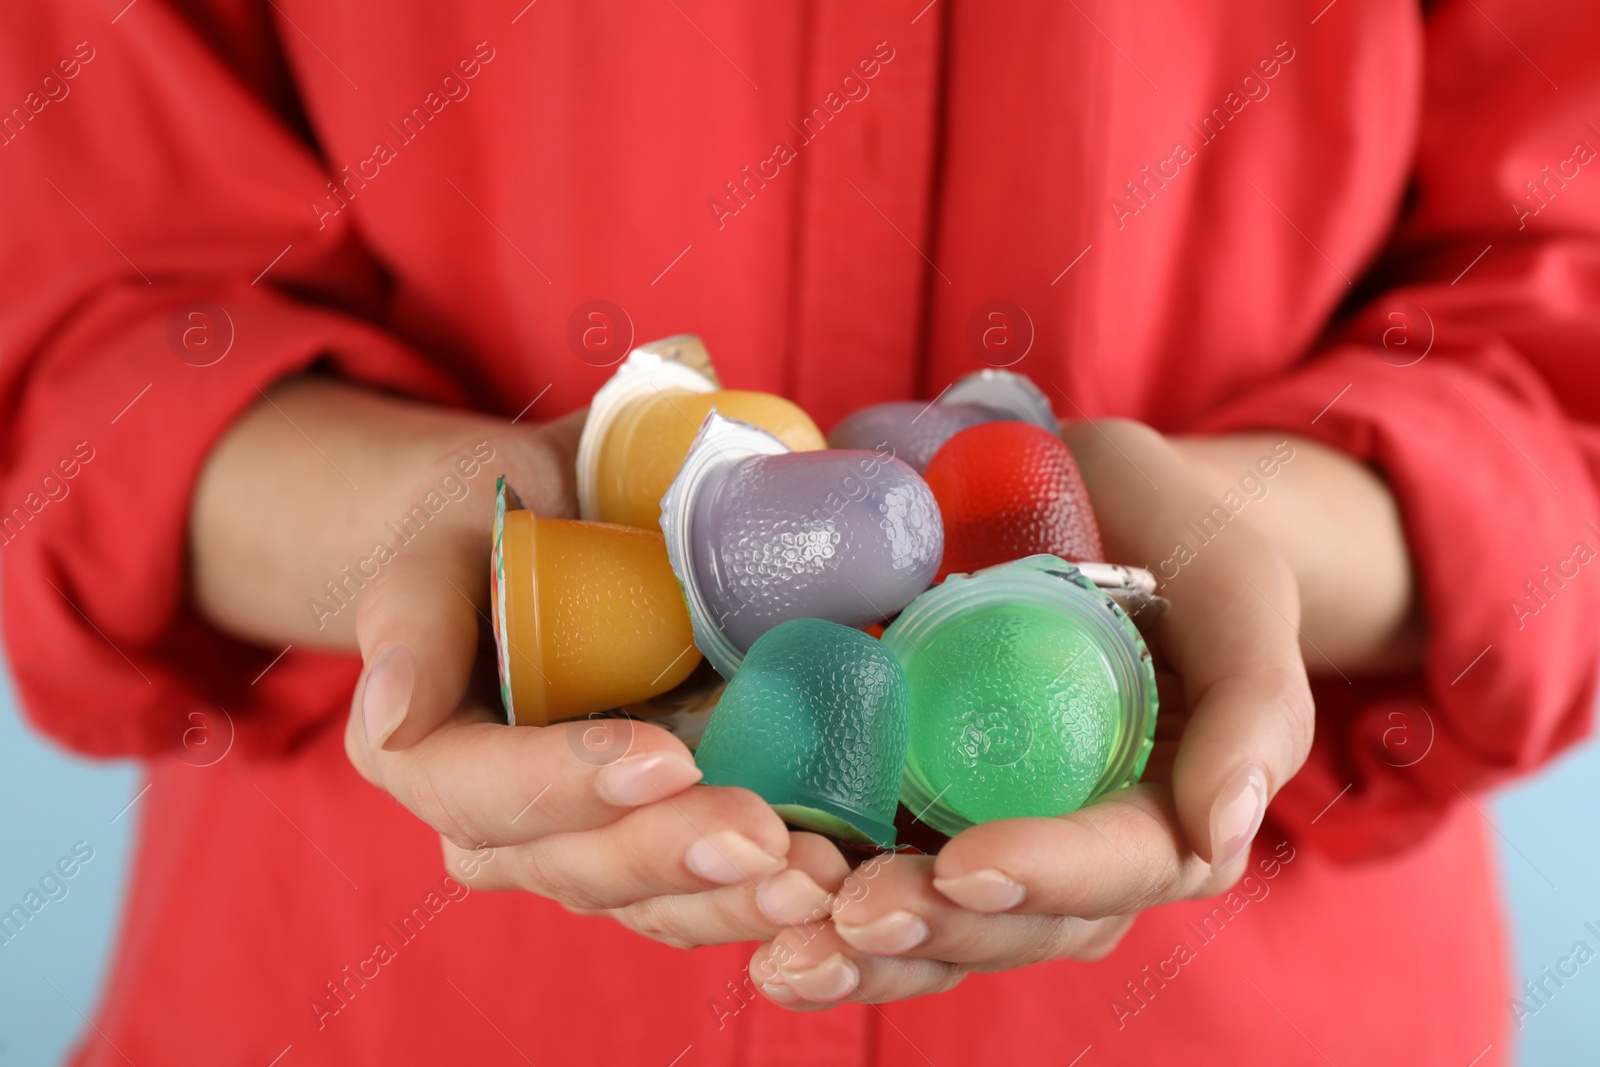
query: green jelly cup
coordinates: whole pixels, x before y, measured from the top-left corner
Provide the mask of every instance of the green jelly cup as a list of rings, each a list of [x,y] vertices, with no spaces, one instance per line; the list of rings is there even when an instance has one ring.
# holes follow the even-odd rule
[[[912,602],[881,638],[904,668],[911,693],[910,736],[900,799],[913,815],[948,836],[995,818],[1058,817],[1141,778],[1152,747],[1158,704],[1151,654],[1128,614],[1072,564],[1050,555],[1036,555],[966,575],[953,575]]]
[[[894,822],[907,744],[909,705],[906,678],[899,662],[876,639],[842,624],[804,617],[781,623],[755,641],[723,693],[694,755],[705,784],[742,787],[759,794],[789,823],[858,845],[894,846]]]

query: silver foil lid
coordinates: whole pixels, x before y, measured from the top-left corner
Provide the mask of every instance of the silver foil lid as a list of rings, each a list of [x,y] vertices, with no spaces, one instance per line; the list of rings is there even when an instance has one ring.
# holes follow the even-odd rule
[[[1059,433],[1059,422],[1048,398],[1027,376],[1007,370],[990,368],[972,373],[960,379],[939,398],[940,404],[977,404],[1002,412],[1016,420],[1034,424],[1053,433]]]
[[[635,401],[657,394],[714,392],[720,387],[700,339],[691,335],[680,335],[636,347],[592,398],[580,440],[576,460],[577,482],[580,516],[587,521],[600,521],[598,478],[601,452],[610,428],[625,409]]]
[[[722,677],[731,679],[743,660],[743,653],[723,632],[717,612],[706,596],[693,549],[695,505],[701,494],[715,488],[737,463],[749,457],[784,454],[791,450],[773,435],[751,424],[720,415],[713,409],[706,417],[676,477],[662,501],[661,528],[665,538],[669,560],[683,593],[690,616],[696,645]]]

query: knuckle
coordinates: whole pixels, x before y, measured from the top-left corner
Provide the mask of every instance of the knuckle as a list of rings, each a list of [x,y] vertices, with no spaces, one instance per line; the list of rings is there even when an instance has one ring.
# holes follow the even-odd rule
[[[877,1003],[943,993],[953,989],[969,972],[962,966],[941,961],[886,958],[872,960],[872,966],[863,968],[862,984],[853,998],[870,1003]]]
[[[405,776],[401,785],[391,790],[412,812],[442,835],[463,849],[470,850],[478,847],[486,840],[477,821],[450,799],[450,791],[442,787],[436,768],[425,762],[412,773]]]
[[[1030,942],[1023,958],[1026,966],[1060,958],[1071,949],[1075,928],[1083,921],[1067,916],[1044,916],[1039,936]]]
[[[651,898],[617,910],[612,913],[617,920],[633,931],[674,948],[687,949],[697,947],[698,942],[688,936],[677,924],[674,917],[662,904],[659,898]]]
[[[602,895],[575,875],[569,866],[554,849],[542,843],[520,847],[517,865],[517,884],[536,894],[556,901],[569,908],[587,911],[607,910],[616,903],[606,900]]]
[[[465,849],[441,835],[441,848],[444,867],[447,875],[475,888],[496,888],[493,884],[497,879],[485,868],[498,856],[498,850],[490,848]]]
[[[1013,966],[1029,966],[1057,959],[1067,955],[1074,948],[1074,937],[1085,921],[1068,916],[1037,916],[1035,936],[1030,936],[1014,962]]]
[[[1102,920],[1092,924],[1092,928],[1071,953],[1073,958],[1086,962],[1097,961],[1109,955],[1118,945],[1132,925],[1131,917],[1114,920]]]
[[[1127,905],[1123,911],[1138,911],[1173,898],[1181,884],[1182,871],[1165,842],[1165,834],[1149,834],[1145,825],[1151,820],[1149,814],[1131,806],[1118,804],[1110,807],[1103,832],[1110,842],[1124,842],[1113,846],[1126,862],[1123,867],[1131,866],[1133,876]]]
[[[959,966],[951,964],[945,964],[942,970],[942,974],[934,986],[933,993],[943,993],[954,989],[967,975],[967,970]]]

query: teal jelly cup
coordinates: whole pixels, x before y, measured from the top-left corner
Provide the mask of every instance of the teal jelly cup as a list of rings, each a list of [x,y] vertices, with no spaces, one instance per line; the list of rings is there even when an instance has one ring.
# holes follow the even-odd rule
[[[1152,747],[1158,704],[1151,654],[1129,616],[1072,564],[1050,555],[1036,555],[966,575],[955,575],[912,601],[881,639],[905,670],[910,692],[910,736],[900,798],[913,815],[948,836],[992,819],[1061,816],[1140,778]]]
[[[898,660],[875,639],[860,631],[826,620],[803,618],[781,623],[756,640],[723,693],[694,755],[705,784],[748,788],[762,797],[789,823],[857,844],[891,847],[895,842],[894,821],[907,745],[909,705],[906,677]]]

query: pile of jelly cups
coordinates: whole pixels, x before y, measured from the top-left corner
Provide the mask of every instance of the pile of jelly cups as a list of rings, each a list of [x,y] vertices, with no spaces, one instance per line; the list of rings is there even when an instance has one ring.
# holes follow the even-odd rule
[[[749,788],[793,824],[866,849],[894,847],[898,822],[919,821],[946,835],[992,819],[1062,815],[1139,779],[1150,751],[1158,707],[1151,657],[1134,619],[1165,610],[1149,572],[1106,562],[1087,492],[1046,397],[1021,374],[987,369],[960,380],[932,403],[892,402],[867,407],[842,420],[827,438],[797,405],[771,394],[723,389],[699,339],[683,335],[637,348],[593,398],[576,458],[581,521],[537,518],[501,485],[491,558],[493,619],[507,722],[532,726],[594,714],[647,718],[673,729],[693,747],[707,784]]]

